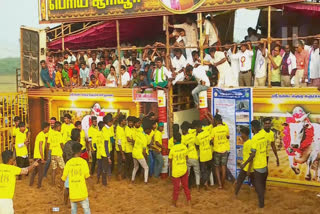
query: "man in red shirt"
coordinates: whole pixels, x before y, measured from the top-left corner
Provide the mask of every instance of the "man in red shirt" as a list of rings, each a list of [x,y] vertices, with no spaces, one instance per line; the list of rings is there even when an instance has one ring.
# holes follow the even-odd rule
[[[68,71],[68,75],[70,79],[72,78],[73,74],[73,70],[77,70],[78,74],[79,75],[80,75],[80,71],[79,66],[75,64],[76,63],[72,61],[70,64]]]

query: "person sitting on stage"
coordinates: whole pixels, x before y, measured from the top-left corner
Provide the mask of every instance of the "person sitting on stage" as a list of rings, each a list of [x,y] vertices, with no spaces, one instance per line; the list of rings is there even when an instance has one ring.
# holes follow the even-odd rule
[[[73,76],[72,76],[70,81],[71,85],[71,87],[78,87],[80,84],[78,72],[77,70],[73,70]]]
[[[165,88],[168,84],[168,78],[169,80],[172,76],[172,73],[165,67],[164,67],[162,63],[163,59],[161,57],[157,57],[156,60],[156,68],[154,74],[154,82],[151,83],[151,86],[155,88],[159,87],[161,88]]]
[[[111,66],[110,69],[110,73],[107,78],[106,83],[107,83],[106,86],[109,87],[117,87],[117,81],[116,70],[114,66]]]
[[[137,87],[139,83],[139,79],[137,71],[134,69],[132,71],[132,79],[130,83],[130,88]]]
[[[205,66],[198,66],[195,68],[192,67],[194,66],[188,65],[186,68],[185,77],[186,75],[187,80],[190,80],[192,75],[197,80],[198,84],[198,86],[192,90],[192,95],[195,103],[198,108],[199,105],[199,93],[202,91],[208,90],[208,89],[210,86],[210,82],[208,77],[206,74]]]

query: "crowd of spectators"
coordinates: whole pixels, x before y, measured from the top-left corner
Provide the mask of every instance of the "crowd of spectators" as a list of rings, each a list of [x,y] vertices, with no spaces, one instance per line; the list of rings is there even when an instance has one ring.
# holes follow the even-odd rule
[[[199,49],[199,33],[196,23],[188,16],[183,24],[168,25],[174,30],[169,37],[175,41],[171,44],[170,52],[167,53],[165,44],[157,42],[152,45],[148,45],[143,49],[138,49],[134,46],[129,50],[124,50],[119,53],[112,49],[102,49],[94,51],[80,51],[75,53],[68,49],[63,52],[48,53],[46,60],[41,61],[41,77],[45,86],[54,89],[72,90],[72,88],[85,87],[93,88],[100,87],[121,87],[125,88],[142,87],[165,88],[182,81],[197,81],[198,85],[192,93],[196,102],[198,93],[211,86],[222,87],[266,87],[271,77],[271,86],[284,87],[320,86],[320,66],[319,43],[316,38],[310,47],[302,40],[296,40],[291,47],[286,41],[283,47],[279,41],[272,44],[272,52],[268,55],[267,41],[257,34],[256,30],[249,28],[248,34],[240,44],[220,44],[218,29],[209,14],[203,18],[203,32],[204,36],[203,43],[203,61],[201,61]],[[268,75],[268,62],[271,66],[271,76]]]

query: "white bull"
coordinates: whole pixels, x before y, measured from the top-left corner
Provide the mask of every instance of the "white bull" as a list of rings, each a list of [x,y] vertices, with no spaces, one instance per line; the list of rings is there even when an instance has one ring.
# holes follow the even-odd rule
[[[297,123],[293,123],[285,124],[289,126],[290,132],[290,136],[291,140],[290,143],[290,147],[293,149],[297,149],[301,148],[301,144],[303,141],[305,137],[305,130],[309,128],[314,128],[314,136],[310,146],[309,146],[305,148],[304,149],[302,154],[296,152],[294,157],[289,155],[289,162],[291,167],[296,174],[300,174],[300,170],[296,167],[295,168],[294,163],[301,163],[299,164],[307,163],[307,169],[306,180],[311,180],[311,174],[310,170],[312,165],[315,161],[319,160],[320,156],[319,154],[320,150],[320,125],[316,123],[310,123],[305,121],[309,114],[306,114],[306,115],[296,120]],[[318,169],[316,174],[318,174],[319,170]]]

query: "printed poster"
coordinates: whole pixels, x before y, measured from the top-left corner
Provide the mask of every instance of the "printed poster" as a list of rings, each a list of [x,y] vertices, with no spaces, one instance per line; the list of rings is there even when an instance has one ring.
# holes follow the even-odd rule
[[[214,115],[218,113],[222,116],[223,122],[228,125],[229,129],[230,137],[230,151],[227,168],[236,179],[240,169],[240,165],[242,161],[242,143],[240,139],[240,130],[241,126],[247,126],[251,129],[250,123],[252,119],[253,112],[252,103],[252,88],[243,88],[239,89],[225,90],[217,88],[212,88],[212,114]]]
[[[275,137],[274,142],[277,154],[279,158],[279,167],[277,164],[276,157],[272,148],[268,151],[269,155],[268,171],[268,180],[279,182],[291,183],[316,186],[320,186],[320,166],[319,168],[320,153],[320,94],[312,92],[309,93],[305,91],[300,93],[290,92],[286,93],[274,93],[262,100],[258,98],[254,98],[254,118],[262,122],[265,117],[272,117],[272,125],[271,129],[274,133]]]

